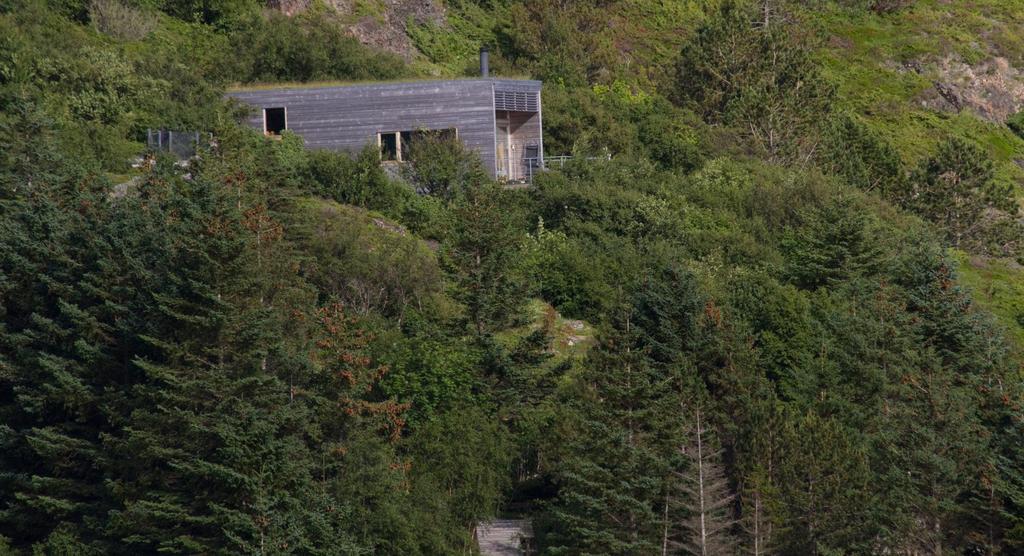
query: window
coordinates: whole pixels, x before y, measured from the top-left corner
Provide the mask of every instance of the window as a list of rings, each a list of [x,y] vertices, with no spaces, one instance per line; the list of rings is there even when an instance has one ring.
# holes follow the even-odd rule
[[[286,109],[282,107],[275,108],[264,108],[264,126],[266,135],[276,136],[280,136],[283,131],[287,128],[286,123]]]
[[[386,161],[400,161],[407,162],[411,160],[413,145],[422,138],[435,137],[447,140],[457,138],[457,132],[453,127],[448,129],[430,130],[424,129],[393,132],[383,132],[379,134],[379,141],[381,152],[381,160]]]
[[[399,161],[398,144],[398,134],[394,132],[389,133],[380,133],[380,139],[381,157],[383,161]]]

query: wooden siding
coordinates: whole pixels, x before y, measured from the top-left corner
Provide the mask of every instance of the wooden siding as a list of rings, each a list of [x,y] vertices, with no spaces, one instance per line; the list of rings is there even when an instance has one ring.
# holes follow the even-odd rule
[[[254,128],[263,129],[263,108],[285,107],[287,111],[287,129],[303,137],[307,147],[354,151],[377,142],[377,134],[405,130],[454,128],[466,146],[479,152],[485,165],[493,175],[495,170],[495,125],[494,90],[536,93],[539,103],[540,81],[474,79],[468,80],[428,81],[311,88],[276,89],[231,92],[227,95],[256,108],[247,122]]]

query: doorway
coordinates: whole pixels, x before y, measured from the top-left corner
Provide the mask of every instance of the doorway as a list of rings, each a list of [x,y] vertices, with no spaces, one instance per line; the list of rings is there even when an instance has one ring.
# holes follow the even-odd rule
[[[499,120],[496,125],[497,136],[496,139],[496,172],[497,176],[510,180],[514,179],[513,172],[514,166],[511,162],[511,137],[510,126],[508,122]]]

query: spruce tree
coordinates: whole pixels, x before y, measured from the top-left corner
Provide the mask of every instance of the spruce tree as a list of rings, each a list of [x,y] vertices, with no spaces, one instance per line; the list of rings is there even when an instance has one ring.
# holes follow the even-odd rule
[[[117,322],[130,317],[118,287],[124,285],[123,275],[102,256],[111,247],[102,234],[102,224],[108,214],[105,196],[76,191],[62,183],[40,182],[4,202],[0,224],[4,239],[0,246],[0,413],[4,425],[0,426],[0,487],[7,494],[0,503],[0,531],[21,547],[47,538],[60,529],[64,538],[73,539],[86,549],[102,550],[102,517],[114,502],[105,483],[105,437],[117,431],[117,419],[126,406],[123,385],[131,380],[121,372],[122,347],[117,340]]]
[[[514,213],[502,202],[506,194],[496,183],[475,182],[467,185],[454,202],[452,209],[454,221],[450,236],[442,245],[441,261],[452,279],[452,295],[465,306],[469,324],[478,336],[493,332],[512,323],[519,315],[526,285],[517,256],[520,251],[523,237]]]
[[[673,420],[675,396],[672,377],[663,375],[649,360],[647,351],[634,324],[632,311],[627,309],[604,336],[600,345],[588,358],[582,380],[586,390],[581,395],[567,458],[561,466],[559,499],[552,513],[558,528],[557,538],[549,540],[553,554],[651,554],[661,549],[664,518],[661,513],[675,424]]]

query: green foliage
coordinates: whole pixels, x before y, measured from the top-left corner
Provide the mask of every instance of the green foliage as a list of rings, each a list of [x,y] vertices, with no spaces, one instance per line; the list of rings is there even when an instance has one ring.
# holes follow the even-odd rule
[[[1020,352],[982,308],[1017,326],[1016,263],[980,255],[1015,255],[1021,240],[1011,185],[1018,178],[1016,116],[1004,125],[922,108],[938,75],[928,60],[955,54],[971,64],[997,53],[1016,67],[1021,58],[1012,2],[918,3],[912,8],[878,15],[869,2],[716,5],[637,2],[448,2],[445,24],[403,21],[428,62],[413,56],[414,69],[471,74],[478,44],[491,44],[495,71],[543,77],[547,154],[576,154],[563,168],[539,174],[528,191],[502,189],[461,145],[433,136],[411,145],[404,183],[388,179],[373,147],[355,155],[306,150],[297,134],[270,141],[236,123],[242,112],[221,102],[224,85],[257,80],[372,79],[409,75],[400,59],[360,45],[343,30],[363,17],[391,26],[397,14],[380,2],[341,14],[318,4],[287,18],[252,0],[209,2],[0,0],[0,490],[0,553],[89,554],[185,553],[469,554],[478,522],[504,512],[534,517],[546,553],[658,553],[702,513],[678,479],[715,467],[714,516],[744,547],[785,554],[906,553],[1013,554],[1024,544]],[[160,156],[128,170],[147,126],[212,131],[216,141],[185,169]],[[693,458],[693,408],[722,457]],[[958,243],[959,276],[941,246]]]
[[[780,550],[784,553],[830,554],[859,549],[870,550],[874,530],[864,525],[868,517],[865,505],[870,477],[866,454],[858,444],[853,433],[834,421],[807,414],[787,421],[781,432],[780,447],[785,456],[777,476],[782,503],[776,516],[778,528],[782,530]]]
[[[893,146],[872,130],[857,116],[849,114],[842,114],[834,118],[825,135],[825,144],[823,165],[831,172],[841,177],[849,184],[868,191],[874,191],[889,199],[896,199],[905,192],[908,186],[900,155]]]
[[[627,313],[603,339],[586,363],[578,399],[578,422],[571,423],[574,432],[569,454],[558,473],[561,481],[558,503],[552,511],[558,530],[545,540],[549,553],[635,554],[656,552],[663,524],[658,507],[664,488],[664,478],[669,469],[667,443],[671,442],[672,383],[670,377],[663,376],[647,359],[639,332],[632,323],[632,315]]]
[[[1024,138],[1024,111],[1013,114],[1013,115],[1008,118],[1006,124],[1013,132],[1022,138]]]
[[[798,42],[796,29],[775,21],[759,21],[761,14],[732,1],[723,3],[721,10],[710,18],[683,49],[677,71],[677,91],[681,101],[691,104],[709,121],[723,123],[737,127],[758,150],[773,159],[797,156],[810,151],[820,120],[830,111],[834,90],[821,75],[806,46]]]
[[[940,226],[950,243],[956,247],[969,241],[978,241],[978,233],[986,209],[993,208],[1005,210],[1016,207],[1016,203],[1008,190],[993,182],[993,163],[980,148],[962,139],[953,138],[942,144],[934,155],[923,162],[911,178],[914,188],[901,200],[904,205]]]
[[[419,134],[411,141],[407,158],[409,162],[402,169],[404,176],[416,188],[417,192],[450,200],[488,180],[488,175],[478,154],[470,150],[456,137],[437,133],[424,132]]]
[[[306,259],[302,272],[317,288],[322,299],[337,299],[356,314],[364,315],[374,312],[401,320],[409,310],[426,310],[441,289],[441,274],[434,256],[421,241],[406,236],[405,230],[380,217],[349,207],[321,201],[306,200],[299,202],[298,213],[293,216],[295,223],[289,227]]]
[[[616,57],[614,47],[605,31],[607,19],[600,7],[589,2],[580,2],[562,6],[539,0],[532,0],[527,2],[511,5],[511,10],[501,29],[503,54],[513,61],[531,68],[533,74],[546,81],[573,86],[583,85],[607,75]]]
[[[401,60],[393,55],[372,51],[344,32],[325,8],[314,8],[291,18],[275,11],[265,15],[256,14],[244,17],[231,34],[232,61],[237,82],[306,81],[334,79],[391,79],[405,75]]]
[[[378,153],[375,148],[368,146],[354,158],[346,153],[341,153],[324,150],[317,150],[308,154],[308,159],[300,170],[300,177],[310,192],[320,196],[333,199],[341,203],[361,206],[369,209],[394,213],[399,210],[403,203],[411,196],[405,188],[389,179],[380,166]]]
[[[155,16],[144,11],[123,3],[119,0],[92,0],[89,5],[89,18],[93,25],[101,32],[122,40],[139,40],[146,37],[153,29],[155,25]]]
[[[787,257],[787,273],[798,287],[813,289],[848,281],[860,276],[874,273],[880,263],[879,258],[878,239],[874,238],[863,207],[855,205],[847,198],[839,198],[831,201],[824,207],[805,214],[803,225],[783,238],[781,246]]]
[[[453,297],[465,306],[468,322],[478,336],[493,332],[515,322],[520,317],[527,285],[520,269],[519,252],[523,235],[515,213],[509,210],[504,201],[511,195],[493,183],[469,184],[455,202],[452,208],[454,224],[449,236],[442,245],[441,260],[451,279]]]

